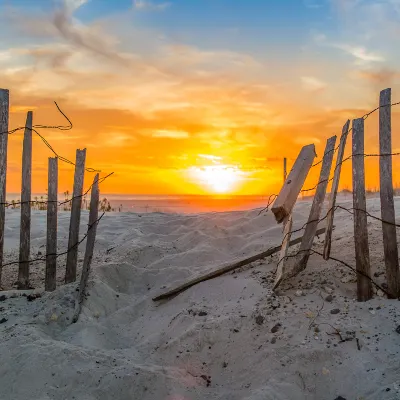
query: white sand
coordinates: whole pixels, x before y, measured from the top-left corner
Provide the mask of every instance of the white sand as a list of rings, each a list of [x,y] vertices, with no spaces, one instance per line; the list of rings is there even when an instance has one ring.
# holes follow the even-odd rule
[[[251,255],[281,243],[282,227],[276,224],[271,213],[260,215],[258,209],[254,211],[189,215],[110,213],[100,223],[95,257],[86,300],[80,320],[71,326],[76,284],[61,286],[63,262],[60,258],[60,288],[29,303],[26,297],[9,297],[0,303],[0,319],[8,319],[0,325],[0,399],[90,399],[181,400],[210,399],[251,400],[316,399],[400,399],[400,334],[395,331],[400,324],[400,302],[377,296],[366,304],[354,301],[356,289],[354,275],[335,261],[324,262],[319,256],[311,256],[307,271],[283,285],[278,296],[271,294],[271,288],[278,255],[230,274],[197,285],[168,301],[156,304],[150,299],[162,291],[234,258]],[[332,254],[354,265],[353,222],[348,213],[339,210],[336,215]],[[372,272],[384,272],[381,228],[379,221],[369,220]],[[6,260],[17,259],[19,210],[9,210],[7,215]],[[35,212],[33,218],[33,252],[45,251],[45,212]],[[310,206],[310,201],[302,201],[295,207],[295,228],[306,222]],[[65,250],[68,230],[68,214],[63,214],[59,223],[60,251]],[[10,288],[16,279],[16,269],[8,267],[3,272],[5,284]],[[34,268],[33,283],[38,288],[43,285],[43,263]],[[379,199],[370,199],[367,210],[379,216]],[[333,327],[340,330],[343,338],[356,338],[340,343]],[[323,236],[314,243],[317,250],[322,251]],[[396,208],[400,216],[400,199],[396,198]],[[82,232],[88,220],[85,213],[82,222]],[[308,327],[320,309],[313,328]],[[282,324],[274,334],[271,329],[278,323]],[[385,281],[382,275],[374,279],[381,283]],[[324,301],[330,292],[334,301]],[[340,309],[339,314],[330,314],[332,309]],[[342,203],[351,206],[351,201],[342,199]]]

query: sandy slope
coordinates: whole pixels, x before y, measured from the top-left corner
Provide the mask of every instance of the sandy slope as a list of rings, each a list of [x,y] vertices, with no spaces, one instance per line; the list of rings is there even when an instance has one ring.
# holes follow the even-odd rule
[[[322,399],[400,399],[400,334],[395,332],[400,323],[400,302],[378,296],[366,303],[354,302],[355,289],[354,276],[338,263],[312,256],[307,270],[297,278],[283,285],[278,296],[271,293],[271,286],[277,255],[247,268],[198,285],[168,301],[154,305],[151,298],[163,290],[229,260],[258,252],[280,243],[282,232],[270,213],[260,215],[258,210],[243,212],[217,213],[193,215],[139,214],[119,213],[106,215],[99,226],[94,269],[89,285],[89,293],[80,322],[70,325],[77,285],[62,286],[56,291],[29,303],[25,297],[8,298],[0,303],[0,318],[8,319],[0,325],[0,399],[141,399],[145,400],[246,399]],[[345,211],[337,211],[332,254],[354,265],[353,221]],[[373,272],[383,272],[383,254],[380,225],[372,219],[369,223]],[[18,242],[18,211],[10,211],[7,216],[7,259],[15,259]],[[44,214],[34,212],[34,245],[36,254],[45,242]],[[295,227],[301,226],[307,219],[310,202],[298,202],[295,214]],[[65,250],[68,228],[68,215],[64,214],[60,223],[60,250]],[[15,280],[15,269],[9,267],[4,273],[8,286]],[[43,264],[35,267],[34,285],[40,286]],[[379,216],[379,200],[368,201],[369,211]],[[333,328],[339,329],[343,338],[353,339],[341,343]],[[316,249],[321,250],[323,237],[316,241]],[[373,279],[384,283],[384,274]],[[88,218],[85,213],[82,223],[82,231]],[[395,201],[400,216],[400,199]],[[315,325],[309,327],[316,316]]]

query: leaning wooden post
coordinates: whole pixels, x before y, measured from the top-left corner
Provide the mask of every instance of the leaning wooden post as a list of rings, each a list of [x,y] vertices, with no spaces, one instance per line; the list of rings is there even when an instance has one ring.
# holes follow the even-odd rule
[[[0,289],[1,287],[1,277],[3,261],[4,241],[5,210],[6,196],[6,181],[8,137],[9,113],[9,91],[6,89],[0,89]]]
[[[327,140],[320,174],[318,184],[307,223],[298,254],[289,261],[285,267],[283,273],[283,279],[285,279],[296,275],[306,268],[317,229],[326,193],[333,157],[336,139],[336,135]]]
[[[400,295],[400,277],[395,220],[395,213],[393,195],[392,163],[391,126],[391,88],[380,91],[379,126],[380,162],[380,189],[381,211],[384,251],[388,290],[392,298],[398,298]]]
[[[75,312],[73,318],[73,322],[77,322],[81,310],[90,269],[93,254],[96,235],[98,220],[99,194],[99,174],[96,174],[92,188],[91,192],[91,196],[89,218],[88,230],[87,239],[82,272],[79,289],[78,299],[76,305]]]
[[[365,187],[364,145],[364,122],[363,118],[353,120],[352,128],[352,165],[353,187],[354,228],[355,252],[356,260],[357,282],[357,293],[358,301],[366,301],[372,298],[372,288],[371,281],[366,277],[370,277],[370,264],[368,238]]]
[[[19,256],[18,285],[19,289],[29,289],[30,245],[31,217],[31,187],[32,165],[32,123],[33,115],[32,111],[28,111],[26,121],[23,144],[22,163],[22,178],[21,201],[20,239]]]
[[[303,147],[300,152],[283,186],[271,209],[271,210],[275,216],[277,222],[280,223],[287,219],[293,208],[296,201],[316,155],[315,152],[315,146],[312,144]]]
[[[330,256],[334,214],[338,189],[339,185],[341,169],[347,137],[349,129],[350,120],[348,120],[343,127],[337,156],[331,192],[327,217],[326,230],[324,246],[324,259],[328,260]]]
[[[77,244],[79,240],[79,230],[81,211],[85,167],[86,149],[80,150],[76,150],[76,161],[73,192],[71,212],[70,223],[68,247],[67,262],[66,266],[65,283],[70,283],[76,281],[76,272],[77,266],[78,248]]]
[[[48,159],[48,195],[47,218],[47,231],[46,254],[46,264],[45,287],[45,291],[54,291],[56,288],[56,276],[57,254],[57,234],[58,194],[58,157]]]

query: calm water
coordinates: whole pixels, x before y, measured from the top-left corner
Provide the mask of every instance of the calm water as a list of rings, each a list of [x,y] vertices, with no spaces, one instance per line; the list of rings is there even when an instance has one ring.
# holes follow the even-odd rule
[[[129,211],[142,213],[151,212],[182,213],[190,213],[220,211],[229,211],[244,210],[256,208],[265,207],[268,200],[268,196],[218,196],[174,195],[132,195],[110,194],[101,194],[101,198],[107,198],[114,210]],[[7,201],[17,200],[20,198],[20,194],[11,193],[7,195]],[[46,194],[32,194],[32,200],[36,197],[40,200],[40,197],[46,198]],[[59,194],[59,201],[64,200],[64,194]],[[91,199],[88,195],[87,200]]]

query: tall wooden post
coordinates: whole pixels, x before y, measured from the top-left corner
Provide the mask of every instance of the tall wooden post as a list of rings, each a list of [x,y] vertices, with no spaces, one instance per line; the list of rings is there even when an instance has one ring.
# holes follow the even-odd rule
[[[356,259],[357,281],[357,293],[358,301],[366,301],[372,298],[372,288],[371,281],[366,277],[370,277],[370,264],[366,207],[365,182],[364,149],[364,122],[363,118],[353,120],[352,129],[352,165],[353,187],[354,228],[355,252]]]
[[[0,89],[0,288],[1,286],[1,277],[3,261],[4,241],[5,212],[6,192],[6,182],[8,137],[9,113],[9,91],[6,89]]]
[[[76,322],[78,320],[82,305],[83,301],[91,264],[93,254],[98,222],[99,194],[99,174],[96,174],[92,188],[91,193],[88,233],[87,238],[86,247],[79,290],[78,300],[76,304],[75,312],[73,318],[73,322]]]
[[[393,299],[400,296],[400,277],[395,220],[395,214],[393,194],[392,163],[391,126],[391,88],[380,91],[379,125],[380,163],[380,189],[381,211],[384,251],[388,287],[388,291]]]
[[[49,158],[48,165],[48,196],[47,219],[47,230],[46,253],[46,265],[45,288],[46,291],[54,291],[56,288],[56,276],[57,254],[57,235],[58,193],[58,157],[53,158]]]
[[[73,194],[71,212],[68,247],[67,261],[66,268],[65,283],[70,283],[76,280],[77,259],[78,253],[78,248],[77,244],[79,240],[79,231],[82,199],[85,165],[86,149],[80,150],[76,150],[76,162],[74,180]]]
[[[325,237],[324,248],[324,259],[328,260],[330,256],[331,246],[331,241],[333,228],[334,210],[335,212],[336,199],[339,185],[341,169],[347,137],[349,128],[350,120],[348,120],[343,127],[337,156],[336,163],[332,185],[328,211],[327,218],[327,225]]]
[[[29,289],[30,249],[31,217],[31,198],[32,164],[32,133],[33,115],[32,111],[28,111],[26,121],[23,144],[22,163],[22,177],[21,200],[20,242],[19,253],[18,289]]]

